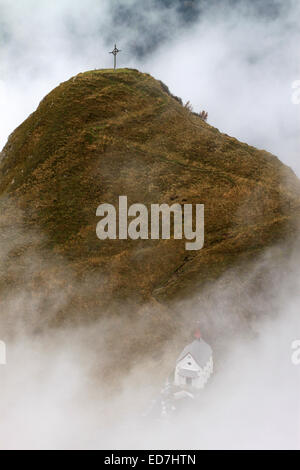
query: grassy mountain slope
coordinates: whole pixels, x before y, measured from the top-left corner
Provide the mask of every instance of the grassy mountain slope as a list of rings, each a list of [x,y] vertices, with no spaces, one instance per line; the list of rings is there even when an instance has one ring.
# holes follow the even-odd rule
[[[139,304],[149,301],[167,304],[190,295],[234,265],[253,259],[265,248],[295,235],[300,207],[300,184],[293,172],[268,152],[259,150],[221,133],[181,104],[162,83],[143,73],[129,69],[103,70],[82,73],[59,86],[43,99],[38,108],[10,137],[0,156],[0,222],[7,230],[15,224],[20,224],[23,232],[38,231],[42,240],[19,243],[17,250],[12,247],[1,268],[0,288],[16,284],[14,268],[25,252],[29,257],[35,249],[63,260],[79,283],[101,276],[102,282],[89,282],[89,287],[84,295],[61,278],[62,288],[71,290],[70,301],[62,307],[58,317],[66,318],[77,309],[81,316],[95,317],[105,310],[117,309],[117,305],[133,301]],[[118,195],[127,195],[129,204],[137,202],[149,205],[155,203],[205,203],[205,247],[201,251],[187,252],[184,240],[100,241],[96,236],[96,209],[100,203],[118,204]],[[55,266],[41,268],[31,285],[51,279],[56,282]],[[16,219],[17,209],[22,213],[22,221]]]

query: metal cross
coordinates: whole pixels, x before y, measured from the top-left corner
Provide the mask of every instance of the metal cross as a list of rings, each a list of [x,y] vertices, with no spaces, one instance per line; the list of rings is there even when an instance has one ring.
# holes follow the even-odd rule
[[[114,71],[116,68],[116,58],[118,53],[122,51],[118,49],[116,45],[116,43],[114,49],[114,50],[110,52],[110,53],[114,55]]]

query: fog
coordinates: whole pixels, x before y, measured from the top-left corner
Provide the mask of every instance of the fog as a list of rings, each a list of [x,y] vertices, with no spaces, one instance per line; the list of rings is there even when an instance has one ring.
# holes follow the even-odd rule
[[[181,349],[172,342],[165,345],[165,352],[160,359],[137,360],[128,373],[122,376],[117,388],[108,394],[109,384],[103,384],[102,368],[111,363],[111,356],[116,352],[106,347],[116,330],[123,326],[128,329],[128,325],[102,321],[88,327],[65,328],[45,332],[39,335],[19,332],[7,340],[8,358],[7,366],[1,366],[0,449],[42,449],[187,448],[214,449],[225,448],[276,449],[299,448],[299,393],[300,369],[291,364],[291,344],[300,330],[298,310],[299,306],[299,281],[293,287],[294,294],[287,299],[286,293],[290,286],[281,286],[275,300],[279,313],[272,319],[257,323],[253,335],[235,335],[223,351],[213,340],[212,345],[216,351],[216,372],[198,402],[182,410],[178,416],[169,420],[144,418],[143,414],[152,399],[159,395],[163,382],[157,378],[161,375],[160,369],[167,371],[166,363],[172,368]],[[222,313],[216,303],[210,314],[216,324],[220,321],[225,338],[232,327],[230,308],[237,307],[228,303]],[[194,301],[191,308],[201,310],[201,306]],[[135,335],[142,325],[135,324]],[[1,333],[6,333],[2,320]],[[23,296],[19,308],[25,303]],[[270,318],[273,312],[267,311]]]
[[[297,248],[284,261],[280,272],[274,263],[282,246],[268,249],[242,274],[232,269],[203,292],[196,292],[191,299],[173,305],[173,310],[181,319],[182,328],[166,342],[159,354],[140,355],[124,349],[125,343],[145,334],[153,326],[151,316],[136,316],[133,329],[125,306],[122,317],[104,317],[87,325],[63,324],[58,328],[49,325],[61,307],[69,301],[67,290],[59,289],[60,277],[76,283],[63,264],[46,256],[22,256],[18,265],[20,279],[25,279],[15,290],[2,293],[0,304],[0,330],[7,347],[7,366],[0,366],[1,399],[0,404],[0,449],[7,449],[183,449],[300,449],[300,404],[299,399],[300,367],[292,364],[292,342],[300,338],[300,324],[299,313],[300,297],[299,254]],[[215,371],[199,400],[182,408],[175,417],[144,416],[152,400],[159,397],[166,378],[172,370],[184,344],[183,339],[193,325],[194,320],[200,320],[203,337],[213,346]],[[57,288],[53,291],[47,287],[32,294],[30,281],[42,270],[51,273],[53,263],[56,269]],[[1,261],[5,260],[12,246],[7,237],[1,242]],[[264,288],[253,295],[253,281],[267,274]],[[27,238],[39,235],[18,232],[13,243],[22,245]],[[119,360],[124,353],[128,359],[128,367],[120,367]],[[256,313],[251,321],[244,316],[247,311]],[[86,286],[78,283],[76,289],[85,291]],[[106,373],[114,368],[117,373]]]
[[[165,81],[173,93],[192,103],[196,111],[204,109],[209,112],[209,122],[222,131],[260,148],[264,148],[277,155],[299,174],[300,170],[298,157],[300,144],[298,131],[300,115],[298,106],[292,104],[292,83],[300,78],[298,45],[300,38],[299,22],[300,16],[300,3],[296,0],[265,2],[236,1],[217,2],[194,1],[183,5],[180,1],[168,2],[149,0],[138,2],[134,0],[98,1],[94,0],[80,1],[72,0],[51,1],[23,0],[16,2],[0,0],[0,38],[1,44],[0,67],[0,146],[4,145],[10,132],[32,112],[47,93],[61,82],[80,72],[90,69],[112,67],[112,56],[108,54],[116,41],[122,51],[118,57],[120,67],[135,67]]]
[[[204,109],[208,111],[210,123],[222,131],[254,146],[265,149],[278,156],[284,162],[300,174],[299,158],[300,142],[299,134],[300,122],[299,107],[291,102],[292,84],[299,75],[299,57],[298,46],[300,38],[299,22],[300,18],[300,2],[294,2],[294,8],[285,12],[282,18],[274,20],[259,17],[238,9],[231,12],[213,11],[196,24],[193,28],[168,45],[163,45],[160,51],[149,60],[147,66],[155,76],[162,78],[176,94],[193,104],[196,111]]]
[[[134,358],[127,371],[114,381],[105,378],[105,369],[114,367],[114,361],[122,351],[122,341],[115,337],[118,330],[132,338],[148,328],[147,320],[139,318],[133,328],[126,320],[126,310],[123,319],[103,319],[86,326],[62,326],[59,330],[46,326],[68,300],[67,292],[58,288],[46,297],[43,291],[33,297],[24,272],[33,276],[36,270],[53,268],[39,253],[23,259],[19,275],[25,282],[0,299],[0,338],[7,344],[7,366],[0,366],[0,449],[187,448],[300,448],[300,419],[299,396],[300,367],[291,363],[291,343],[300,337],[299,305],[300,299],[299,253],[297,248],[279,274],[271,263],[276,247],[261,257],[242,281],[237,273],[231,272],[215,283],[210,292],[197,293],[187,304],[173,306],[182,316],[182,329],[189,327],[193,320],[200,319],[204,335],[215,351],[216,371],[199,402],[192,409],[187,408],[171,421],[147,420],[143,415],[153,397],[158,396],[167,374],[171,371],[182,348],[182,331],[165,344],[160,356]],[[269,7],[262,11],[257,2],[221,2],[201,2],[194,15],[184,15],[178,7],[179,2],[137,1],[18,0],[0,0],[0,148],[4,145],[9,134],[33,111],[44,96],[61,82],[82,71],[113,66],[110,53],[116,41],[122,52],[118,55],[119,67],[135,67],[164,81],[173,93],[192,103],[195,111],[207,110],[209,124],[246,142],[274,153],[300,175],[299,150],[299,106],[292,103],[292,83],[300,78],[298,54],[300,4],[298,0],[280,1],[266,3]],[[262,266],[271,274],[268,288],[258,297],[251,295],[250,285]],[[29,234],[14,234],[15,240],[1,230],[0,261],[4,261],[12,245],[22,243]],[[72,273],[53,259],[58,279],[72,279]],[[238,312],[247,309],[258,312],[250,327]],[[40,317],[41,305],[48,305],[44,319]],[[78,289],[86,289],[92,280],[88,279]]]

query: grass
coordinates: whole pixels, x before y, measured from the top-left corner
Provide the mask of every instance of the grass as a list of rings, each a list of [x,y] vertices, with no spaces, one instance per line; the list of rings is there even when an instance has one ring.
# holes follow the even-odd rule
[[[1,161],[0,200],[9,195],[24,214],[24,230],[36,229],[46,236],[43,247],[56,255],[60,255],[80,280],[90,276],[104,275],[108,278],[109,292],[104,299],[93,291],[84,298],[84,311],[86,315],[96,316],[111,305],[134,298],[140,303],[156,297],[160,302],[169,303],[175,298],[190,295],[194,288],[216,278],[241,260],[251,259],[268,246],[292,236],[297,230],[295,221],[299,214],[300,186],[297,177],[275,157],[221,133],[184,107],[179,99],[171,94],[166,86],[149,75],[129,69],[91,71],[80,74],[63,83],[44,98],[36,111],[12,134],[4,151],[6,158]],[[204,249],[199,252],[186,254],[183,241],[99,241],[96,236],[96,207],[103,202],[117,203],[120,194],[127,194],[130,203],[204,203],[206,210],[206,240]],[[61,318],[69,316],[66,306]]]

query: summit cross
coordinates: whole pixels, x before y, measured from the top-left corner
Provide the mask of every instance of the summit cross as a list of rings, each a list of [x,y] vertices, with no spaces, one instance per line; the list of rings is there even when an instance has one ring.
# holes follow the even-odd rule
[[[114,48],[113,51],[112,51],[109,53],[114,55],[114,70],[116,70],[117,60],[116,62],[117,56],[117,54],[122,51],[118,49],[116,43]]]

